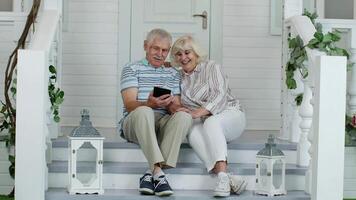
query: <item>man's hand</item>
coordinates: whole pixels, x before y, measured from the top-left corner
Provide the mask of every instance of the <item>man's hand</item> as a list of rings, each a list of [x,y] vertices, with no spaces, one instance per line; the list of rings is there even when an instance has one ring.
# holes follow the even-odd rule
[[[173,96],[169,94],[163,95],[159,97],[154,97],[152,91],[149,95],[147,102],[147,105],[152,108],[165,108],[174,100],[174,96]]]

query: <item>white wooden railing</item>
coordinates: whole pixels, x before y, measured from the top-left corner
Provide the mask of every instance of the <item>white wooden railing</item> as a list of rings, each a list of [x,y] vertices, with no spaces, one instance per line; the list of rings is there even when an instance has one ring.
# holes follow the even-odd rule
[[[45,196],[45,192],[48,187],[48,175],[47,162],[50,162],[51,138],[57,137],[58,133],[58,125],[54,123],[51,117],[49,97],[48,98],[49,65],[53,65],[57,67],[57,71],[61,72],[61,27],[60,12],[55,9],[56,1],[45,2],[43,8],[38,17],[34,34],[28,49],[23,50],[19,50],[18,55],[17,78],[18,76],[17,87],[17,117],[16,140],[16,161],[15,198],[18,200],[25,200],[29,199],[44,200]]]
[[[327,200],[342,199],[343,195],[344,145],[344,125],[346,101],[346,57],[330,56],[326,56],[325,53],[307,48],[308,61],[305,63],[307,67],[309,74],[306,79],[302,79],[301,76],[295,76],[297,83],[301,86],[294,90],[288,90],[284,92],[282,97],[284,118],[283,119],[283,130],[287,131],[290,141],[298,142],[298,149],[297,164],[301,166],[307,166],[308,170],[306,177],[306,187],[305,191],[311,194],[312,199]],[[305,45],[312,39],[315,32],[315,27],[307,17],[303,16],[294,16],[285,20],[285,26],[284,43],[287,44],[286,36],[290,34],[293,36],[300,35]],[[304,93],[303,100],[300,107],[295,106],[294,98],[301,90]],[[284,52],[288,52],[288,45],[284,45]],[[288,57],[288,53],[284,53],[284,57]],[[330,189],[330,183],[332,183],[332,189]],[[286,62],[288,58],[282,59]]]

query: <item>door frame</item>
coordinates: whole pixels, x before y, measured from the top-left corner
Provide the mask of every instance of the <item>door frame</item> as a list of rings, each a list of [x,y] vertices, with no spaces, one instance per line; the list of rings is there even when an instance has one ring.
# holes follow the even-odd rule
[[[131,16],[132,0],[119,0],[119,6],[118,33],[118,58],[117,75],[118,79],[117,84],[118,91],[117,98],[118,105],[124,105],[123,104],[120,91],[119,92],[120,84],[121,70],[124,65],[130,61],[130,54],[131,50],[130,46],[131,42]],[[210,54],[210,59],[217,61],[218,63],[222,63],[222,55],[223,31],[222,33],[223,25],[223,1],[219,0],[210,0],[210,16],[210,40],[209,44]],[[122,107],[118,106],[118,111],[117,116],[118,120],[122,117]],[[128,31],[122,31],[126,29]],[[142,45],[143,47],[143,40]]]

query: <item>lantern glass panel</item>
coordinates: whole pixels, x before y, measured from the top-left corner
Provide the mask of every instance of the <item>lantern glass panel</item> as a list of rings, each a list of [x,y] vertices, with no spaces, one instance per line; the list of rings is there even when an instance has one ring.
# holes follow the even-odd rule
[[[281,160],[277,160],[273,165],[273,184],[275,189],[281,188],[280,187],[282,184],[282,178],[283,162]]]
[[[261,184],[264,186],[268,185],[267,184],[268,168],[267,165],[265,161],[262,161],[260,165],[260,170]]]
[[[82,146],[77,150],[77,164],[76,162],[77,179],[84,185],[89,185],[97,178],[96,171],[96,163],[97,149],[93,147],[91,143],[89,142],[84,142]]]

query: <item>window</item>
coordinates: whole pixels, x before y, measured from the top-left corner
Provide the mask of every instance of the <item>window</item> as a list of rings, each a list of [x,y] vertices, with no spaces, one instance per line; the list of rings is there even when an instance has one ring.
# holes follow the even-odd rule
[[[10,12],[13,11],[13,0],[0,0],[0,11]]]

